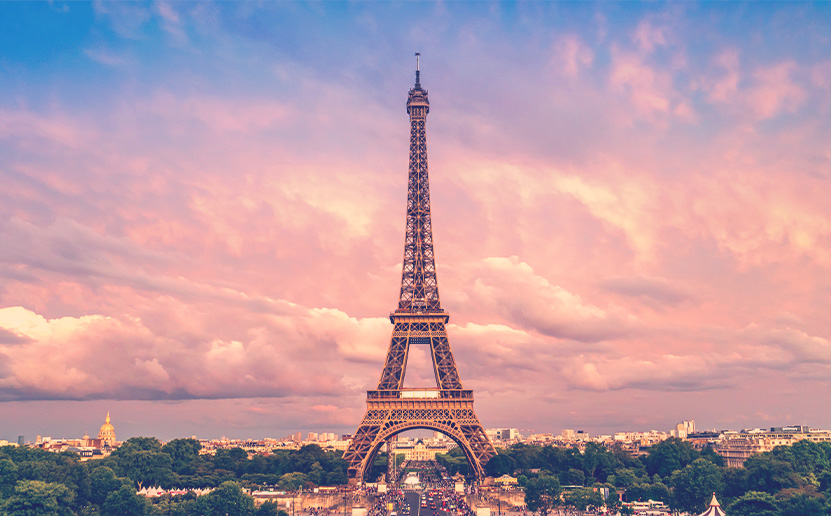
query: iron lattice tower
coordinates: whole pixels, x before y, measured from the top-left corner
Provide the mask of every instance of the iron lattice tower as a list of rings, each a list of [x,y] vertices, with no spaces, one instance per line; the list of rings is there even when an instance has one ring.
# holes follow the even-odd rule
[[[477,480],[484,477],[484,466],[496,453],[473,409],[473,391],[463,389],[446,333],[449,314],[441,308],[436,275],[432,236],[425,122],[429,109],[428,92],[421,87],[417,53],[417,63],[414,87],[409,91],[407,107],[411,125],[406,226],[402,278],[398,308],[390,315],[393,333],[377,390],[367,391],[367,410],[343,458],[349,462],[348,473],[352,482],[362,482],[378,451],[387,440],[403,431],[421,428],[439,431],[454,440],[463,451]],[[436,383],[436,389],[403,389],[410,344],[430,346]]]

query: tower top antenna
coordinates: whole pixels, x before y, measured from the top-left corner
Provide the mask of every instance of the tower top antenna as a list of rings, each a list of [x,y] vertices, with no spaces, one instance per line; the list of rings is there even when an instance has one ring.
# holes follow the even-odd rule
[[[420,58],[420,54],[421,53],[417,52],[415,54],[417,67],[416,65],[416,78],[415,85],[416,87],[420,87],[420,64],[419,60]]]

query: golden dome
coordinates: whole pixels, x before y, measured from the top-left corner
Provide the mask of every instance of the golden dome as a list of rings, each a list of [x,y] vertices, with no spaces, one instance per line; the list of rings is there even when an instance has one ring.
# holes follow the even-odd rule
[[[110,422],[110,416],[108,412],[104,423],[99,430],[98,439],[102,440],[103,443],[114,444],[116,439],[115,438],[115,431],[113,426]]]

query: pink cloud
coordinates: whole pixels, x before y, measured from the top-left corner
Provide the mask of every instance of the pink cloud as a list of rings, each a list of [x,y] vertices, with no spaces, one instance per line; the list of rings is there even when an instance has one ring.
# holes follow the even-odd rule
[[[647,52],[652,52],[657,47],[666,45],[669,41],[671,28],[667,25],[656,26],[651,19],[645,19],[640,21],[634,33],[633,39],[641,49]]]
[[[555,65],[562,70],[564,74],[570,77],[575,77],[579,74],[581,69],[591,66],[594,59],[594,52],[575,35],[565,35],[558,38],[554,45],[554,56],[552,60]]]
[[[749,93],[748,100],[749,105],[758,118],[770,118],[784,112],[794,112],[803,104],[806,98],[806,93],[803,87],[793,80],[792,75],[797,68],[795,62],[784,62],[771,67],[758,69],[753,72],[754,84]]]
[[[816,86],[826,90],[831,90],[831,61],[827,61],[814,65],[811,71],[811,77],[812,83]]]
[[[733,101],[739,88],[740,70],[738,50],[732,49],[723,52],[716,57],[715,62],[716,66],[723,70],[723,75],[714,82],[710,87],[709,99],[724,103]]]
[[[0,139],[12,139],[20,141],[22,145],[30,148],[37,143],[45,142],[69,148],[78,148],[95,139],[99,136],[78,120],[66,115],[41,115],[20,109],[16,110],[8,110],[0,109]]]

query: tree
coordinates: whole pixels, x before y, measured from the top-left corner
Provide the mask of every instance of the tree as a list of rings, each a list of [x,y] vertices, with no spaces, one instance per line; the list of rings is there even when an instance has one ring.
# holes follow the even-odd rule
[[[655,501],[661,501],[669,504],[672,498],[672,495],[668,487],[664,483],[660,482],[652,483],[648,499],[651,499]]]
[[[132,484],[129,480],[117,477],[111,468],[104,466],[100,466],[95,468],[90,475],[91,488],[90,489],[90,501],[98,505],[102,505],[110,494],[119,490],[125,483]]]
[[[780,516],[780,511],[776,499],[768,493],[755,491],[749,491],[734,502],[726,509],[727,514],[731,516]]]
[[[278,484],[279,489],[286,491],[294,491],[305,485],[307,479],[305,474],[298,472],[293,472],[291,473],[287,473],[280,477]]]
[[[545,475],[541,475],[540,477],[528,480],[525,489],[525,504],[532,512],[536,512],[541,516],[547,516],[560,502],[561,487],[556,477]]]
[[[506,454],[498,454],[489,460],[485,466],[485,471],[489,477],[498,477],[507,474],[512,474],[516,468],[516,461]]]
[[[162,445],[158,439],[154,437],[135,437],[130,438],[117,448],[114,454],[119,452],[123,453],[141,451],[161,451]]]
[[[200,442],[195,439],[190,438],[186,439],[175,439],[165,444],[160,450],[171,456],[173,471],[181,475],[192,475],[196,472],[197,466],[202,462],[199,453],[201,446]]]
[[[745,462],[744,467],[747,472],[747,488],[756,491],[761,491],[774,494],[783,489],[799,487],[802,482],[790,463],[771,453],[762,453],[748,458]]]
[[[649,475],[659,474],[662,478],[670,475],[675,471],[682,469],[699,457],[699,453],[695,450],[690,442],[674,437],[665,440],[650,448],[645,460],[646,469]]]
[[[348,477],[345,468],[331,471],[326,475],[325,485],[332,486],[343,485],[348,483]]]
[[[819,491],[826,493],[831,496],[831,470],[820,473],[818,477]]]
[[[270,501],[266,501],[255,510],[255,516],[288,516],[287,512],[279,508],[279,506],[277,503]]]
[[[57,483],[49,483],[36,480],[24,480],[17,483],[13,494],[2,506],[4,516],[69,516],[73,514],[71,507],[74,497],[73,493],[64,485]]]
[[[240,448],[228,448],[226,449],[217,449],[213,459],[214,468],[235,472],[233,473],[238,477],[244,473],[249,454],[244,450]]]
[[[799,493],[789,498],[780,501],[779,503],[781,516],[823,516],[825,513],[821,496],[810,496],[803,493]]]
[[[700,457],[708,460],[713,463],[717,466],[722,467],[724,466],[724,459],[720,454],[716,453],[712,445],[707,445],[701,452]]]
[[[728,467],[722,469],[724,490],[723,495],[731,499],[736,499],[748,491],[747,484],[747,471],[743,468]]]
[[[219,487],[206,495],[199,497],[193,505],[193,514],[200,516],[253,516],[255,508],[253,498],[243,492],[239,484],[231,481],[227,481],[222,483]]]
[[[591,488],[579,488],[564,492],[564,500],[565,504],[575,508],[576,510],[581,511],[593,510],[602,507],[604,502],[600,494]]]
[[[613,455],[608,452],[602,444],[594,442],[587,442],[583,455],[583,468],[586,475],[587,479],[593,479],[600,482],[605,482],[608,475],[613,470],[615,463]]]
[[[617,468],[614,473],[615,480],[614,485],[618,487],[625,487],[629,486],[633,484],[637,481],[637,477],[632,469],[626,468]]]
[[[103,516],[144,516],[148,512],[149,502],[145,497],[137,494],[134,487],[126,485],[122,485],[118,490],[113,492],[108,495],[102,506],[102,512]]]
[[[559,478],[561,485],[572,486],[585,486],[586,477],[585,473],[579,469],[571,468],[566,471],[560,473]]]
[[[511,446],[511,452],[516,464],[516,468],[522,471],[543,467],[543,463],[541,449],[540,447],[530,446],[520,443]]]
[[[671,501],[671,508],[692,513],[702,513],[706,507],[712,493],[721,494],[723,488],[722,477],[720,469],[708,460],[699,458],[681,470],[674,472],[671,477],[671,484],[673,488],[673,495]]]
[[[18,468],[12,460],[5,458],[0,458],[0,500],[8,498],[13,492],[18,476]]]
[[[156,438],[136,437],[129,439],[122,445],[115,450],[111,456],[118,474],[129,478],[137,484],[148,485],[170,486],[173,479],[172,460],[170,455],[162,451],[161,443]]]

